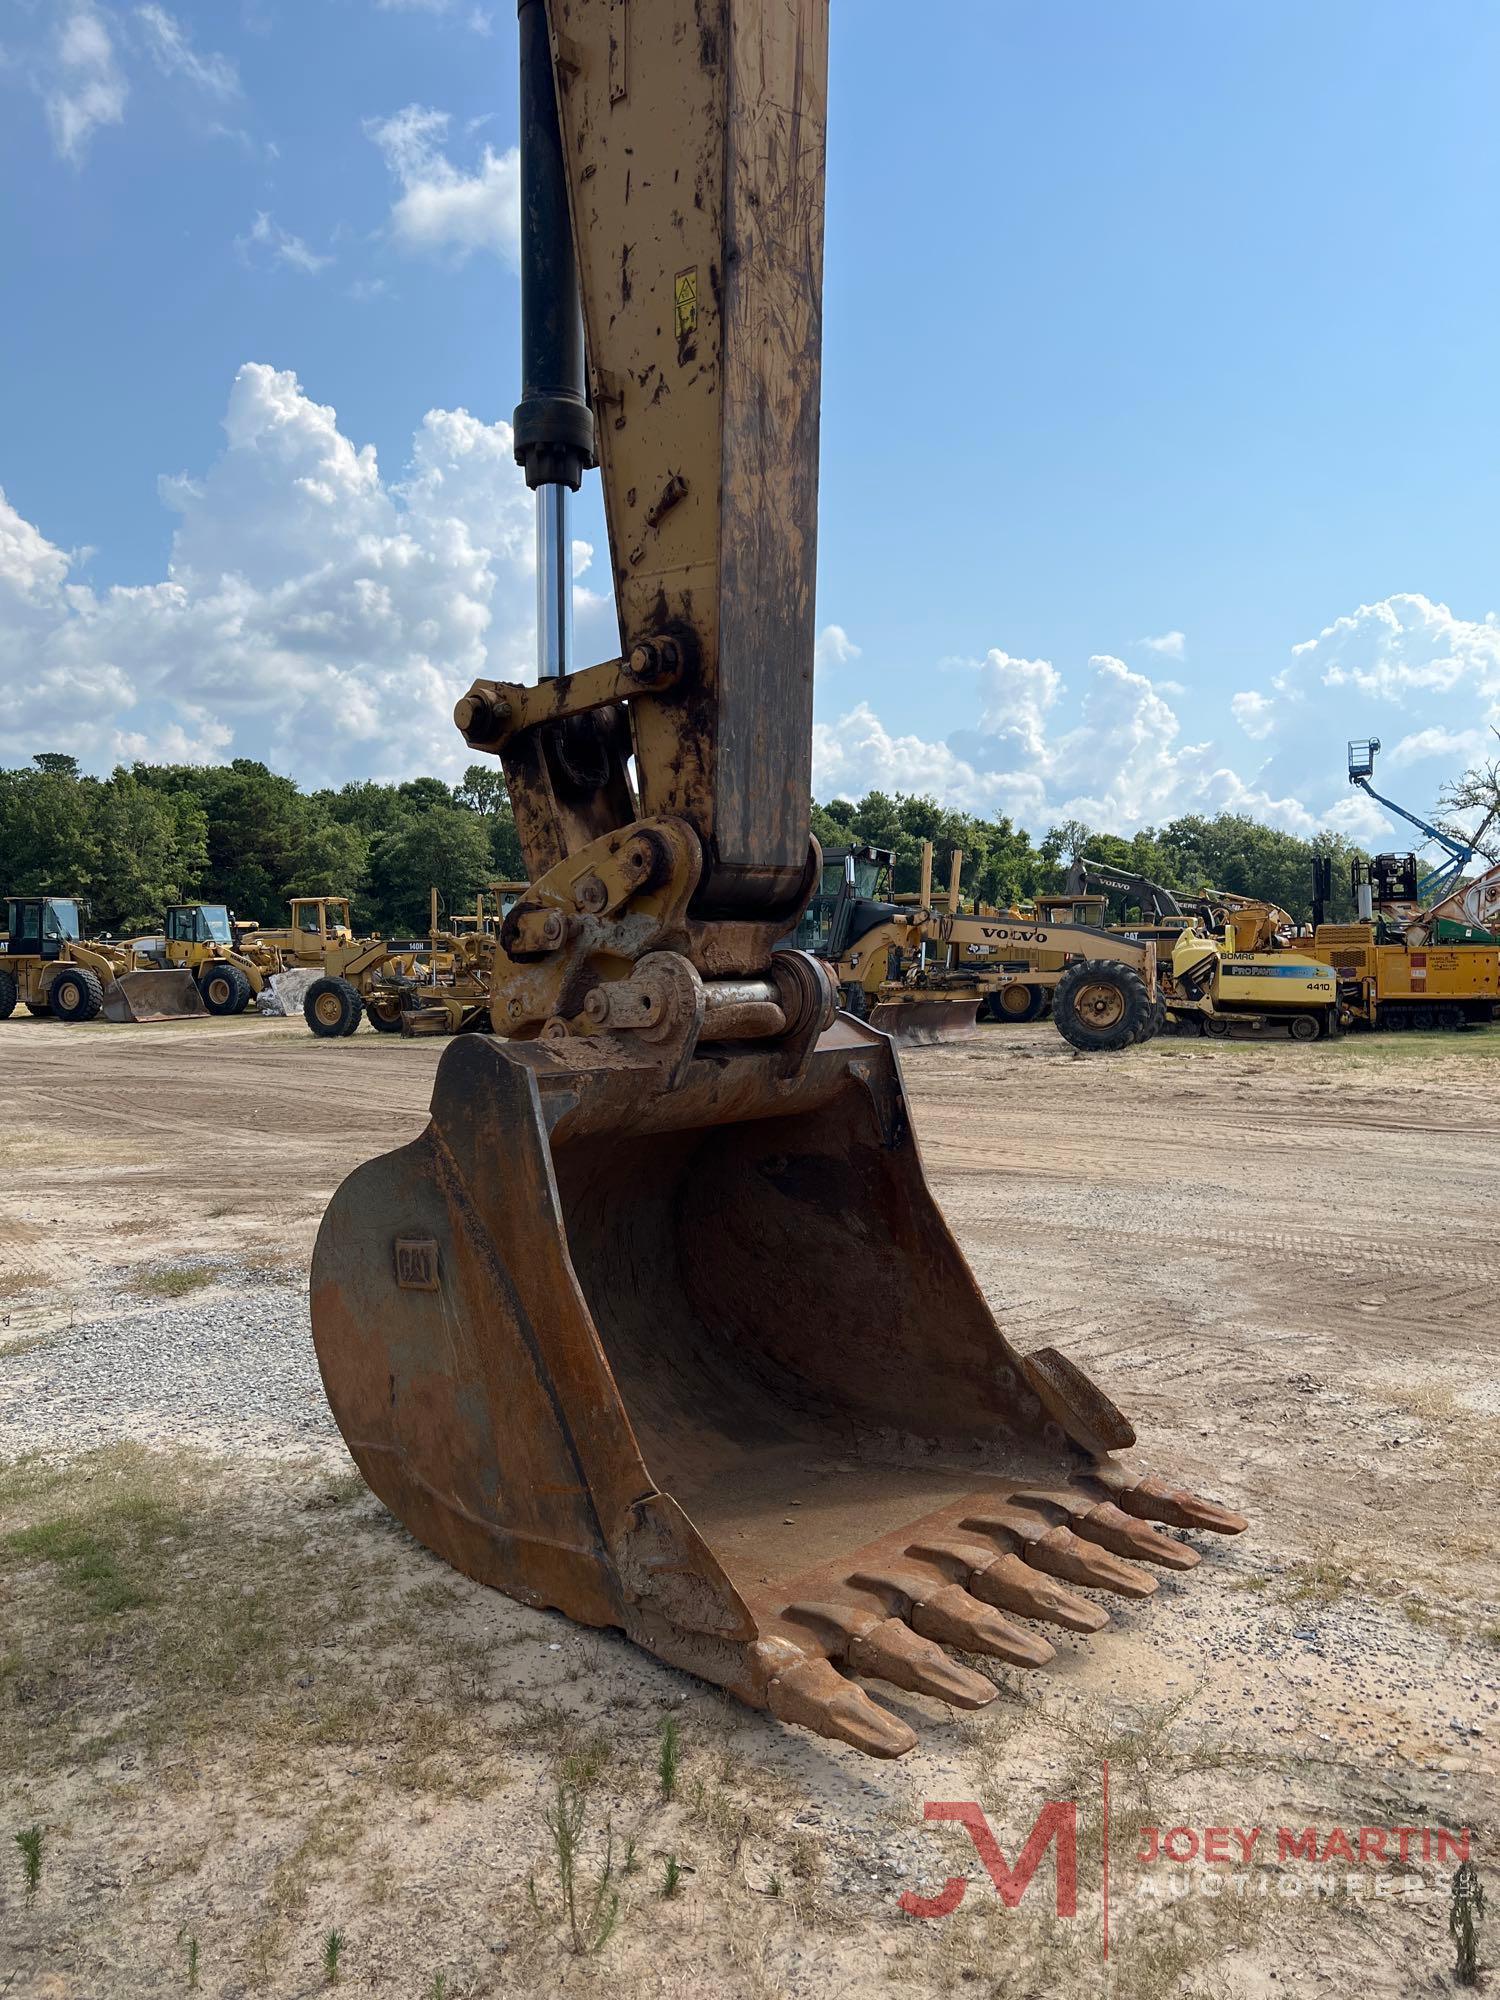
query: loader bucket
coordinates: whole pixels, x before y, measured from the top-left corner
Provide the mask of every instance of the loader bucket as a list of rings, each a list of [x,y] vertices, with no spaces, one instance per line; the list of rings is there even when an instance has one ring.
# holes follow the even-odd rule
[[[205,1015],[207,1010],[191,973],[183,968],[137,970],[119,974],[104,990],[101,1012],[104,1019],[113,1022],[152,1022]]]
[[[905,1046],[923,1046],[964,1038],[979,1031],[978,1000],[974,998],[959,1000],[925,996],[880,1002],[870,1013],[870,1025]]]
[[[648,1651],[782,1717],[887,1757],[911,1748],[913,1731],[855,1684],[855,1674],[971,1707],[994,1697],[995,1683],[948,1658],[945,1645],[1039,1667],[1054,1651],[1028,1618],[1091,1632],[1109,1621],[1074,1585],[1141,1597],[1155,1585],[1127,1556],[1185,1569],[1199,1556],[1147,1522],[1238,1532],[1242,1519],[1112,1461],[1134,1438],[1124,1418],[1084,1376],[1050,1349],[1023,1360],[1005,1341],[927,1187],[890,1042],[841,1015],[792,1078],[773,1046],[720,1047],[664,1090],[661,1070],[588,1045],[463,1036],[441,1058],[427,1132],[348,1177],[324,1218],[313,1259],[311,1323],[332,1411],[366,1480],[418,1539],[473,1578],[589,1625],[619,1627]]]

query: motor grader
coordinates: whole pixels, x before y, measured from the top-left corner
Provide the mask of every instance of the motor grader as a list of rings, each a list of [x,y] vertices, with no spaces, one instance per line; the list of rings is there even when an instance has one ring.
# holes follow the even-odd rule
[[[32,1014],[71,1024],[101,1016],[112,1023],[162,1021],[204,1014],[204,1004],[189,973],[163,968],[130,946],[104,940],[85,940],[81,937],[78,898],[49,895],[7,897],[6,931],[0,942],[0,1019],[9,1018],[19,1001]]]
[[[430,890],[430,922],[425,946],[413,940],[399,944],[381,940],[336,942],[325,952],[322,975],[308,986],[303,1001],[304,1017],[312,1033],[322,1038],[340,1038],[353,1033],[365,1017],[378,1032],[412,1034],[450,1033],[488,1027],[489,959],[493,947],[487,932],[444,929],[439,918],[439,892]]]
[[[828,0],[520,0],[522,388],[514,445],[538,504],[539,682],[475,682],[454,712],[469,750],[501,758],[530,879],[493,951],[492,1034],[456,1037],[439,1060],[428,1130],[345,1180],[322,1222],[311,1271],[313,1334],[331,1407],[365,1479],[420,1540],[473,1578],[589,1625],[618,1628],[652,1654],[782,1718],[884,1757],[909,1751],[915,1732],[860,1685],[872,1679],[965,1707],[991,1701],[996,1687],[945,1648],[1041,1667],[1054,1650],[1030,1619],[1089,1633],[1108,1621],[1077,1584],[1138,1598],[1154,1587],[1137,1560],[1182,1570],[1198,1552],[1150,1524],[1238,1533],[1245,1521],[1124,1459],[1135,1432],[1100,1387],[1053,1348],[1022,1355],[1002,1334],[926,1183],[892,1041],[837,1007],[837,985],[816,957],[786,946],[822,872],[810,818]],[[573,660],[568,495],[598,460],[623,650],[597,665]]]

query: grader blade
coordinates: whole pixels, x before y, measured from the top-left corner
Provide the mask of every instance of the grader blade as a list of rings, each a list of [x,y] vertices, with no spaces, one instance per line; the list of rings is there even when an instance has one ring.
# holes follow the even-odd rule
[[[205,1015],[207,1010],[191,973],[183,969],[172,968],[159,970],[150,969],[122,972],[104,988],[101,1013],[105,1020],[117,1023],[150,1023]]]
[[[313,1333],[329,1401],[365,1479],[419,1540],[476,1580],[589,1625],[618,1627],[649,1652],[783,1718],[887,1758],[912,1748],[913,1730],[856,1686],[856,1676],[971,1708],[994,1697],[994,1683],[948,1658],[947,1646],[1025,1667],[1044,1667],[1054,1649],[1029,1619],[1087,1633],[1108,1621],[1078,1587],[1139,1599],[1156,1587],[1136,1561],[1185,1568],[1197,1554],[1146,1523],[1238,1533],[1242,1518],[1115,1460],[1135,1438],[1125,1418],[1081,1372],[1050,1349],[1022,1358],[1002,1335],[927,1186],[891,1043],[848,1016],[836,1016],[793,1076],[776,1045],[727,1044],[694,1058],[669,1089],[654,1061],[585,1042],[462,1037],[441,1058],[427,1132],[351,1175],[323,1219],[313,1262]]]
[[[870,1013],[870,1025],[883,1033],[891,1035],[902,1046],[926,1046],[969,1037],[979,1031],[978,999],[900,999],[881,1001]]]

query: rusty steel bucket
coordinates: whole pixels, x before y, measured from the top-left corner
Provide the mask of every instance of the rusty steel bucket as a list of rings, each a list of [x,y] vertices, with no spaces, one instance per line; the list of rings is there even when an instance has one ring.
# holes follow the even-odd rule
[[[147,1023],[206,1015],[207,1009],[190,971],[175,968],[135,970],[121,973],[104,988],[101,1013],[105,1021]]]
[[[418,1538],[470,1577],[590,1625],[618,1627],[655,1656],[722,1686],[747,1703],[885,1757],[910,1749],[914,1732],[849,1678],[876,1678],[966,1707],[994,1697],[994,1682],[947,1657],[945,1645],[1039,1667],[1054,1650],[1026,1618],[1091,1632],[1109,1621],[1073,1584],[1140,1598],[1156,1586],[1127,1556],[1186,1569],[1199,1555],[1146,1522],[1238,1532],[1242,1519],[1111,1460],[1134,1436],[1119,1411],[1054,1350],[1021,1357],[1005,1340],[927,1187],[890,1041],[839,1015],[794,1076],[775,1046],[736,1044],[694,1058],[671,1090],[657,1067],[588,1045],[464,1036],[442,1056],[425,1134],[349,1176],[322,1221],[311,1274],[313,1335],[330,1404],[365,1480]]]

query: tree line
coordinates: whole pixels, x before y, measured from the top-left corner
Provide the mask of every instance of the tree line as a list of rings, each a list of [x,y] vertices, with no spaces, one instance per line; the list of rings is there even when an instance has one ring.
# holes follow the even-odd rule
[[[280,923],[291,895],[348,895],[359,929],[395,934],[425,930],[432,885],[447,913],[469,909],[486,882],[525,876],[511,805],[498,765],[472,765],[456,786],[428,776],[393,785],[364,781],[307,792],[259,762],[240,758],[221,766],[132,764],[102,779],[82,772],[72,756],[43,752],[24,767],[0,771],[0,893],[77,894],[94,932],[121,935],[158,928],[168,902],[199,899],[226,903],[241,917]],[[873,791],[857,802],[838,799],[813,806],[813,830],[825,847],[861,842],[895,850],[897,891],[918,887],[921,842],[933,840],[941,886],[953,848],[963,849],[965,892],[999,906],[1062,887],[1069,860],[1083,853],[1183,891],[1211,887],[1270,899],[1301,919],[1309,915],[1313,856],[1332,856],[1338,915],[1348,914],[1349,862],[1359,850],[1337,835],[1321,834],[1310,842],[1236,814],[1185,816],[1125,838],[1069,819],[1037,839],[1005,817],[989,820],[947,809],[933,799]]]

